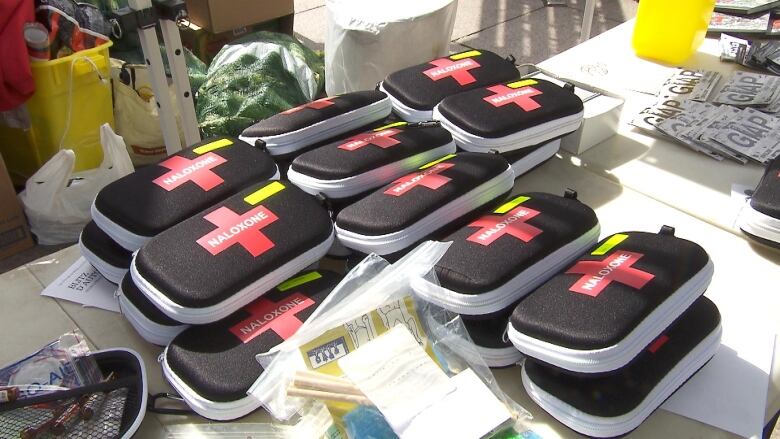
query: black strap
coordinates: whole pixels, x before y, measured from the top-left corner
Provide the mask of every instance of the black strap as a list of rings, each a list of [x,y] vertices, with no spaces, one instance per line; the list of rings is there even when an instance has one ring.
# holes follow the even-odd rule
[[[193,413],[193,410],[189,408],[181,397],[177,395],[164,392],[160,393],[148,395],[147,406],[147,411],[152,413],[172,415],[187,415]],[[175,401],[186,408],[179,408],[157,407],[157,401],[161,399],[167,399],[173,401]]]

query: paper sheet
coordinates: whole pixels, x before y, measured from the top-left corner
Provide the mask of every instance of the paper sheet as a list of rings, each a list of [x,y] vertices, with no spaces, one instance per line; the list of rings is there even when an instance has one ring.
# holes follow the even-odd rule
[[[504,426],[511,421],[511,416],[505,405],[499,400],[471,369],[466,369],[450,379],[458,388],[439,402],[420,413],[400,435],[400,439],[424,439],[437,437],[446,438],[479,438],[488,436],[500,426]]]
[[[118,302],[114,295],[117,287],[108,281],[91,265],[83,257],[79,257],[73,265],[67,269],[53,282],[42,291],[41,295],[75,302],[90,307],[94,307],[116,312],[120,312]]]
[[[745,325],[741,327],[734,325],[724,326],[722,344],[715,356],[691,379],[662,405],[663,409],[719,428],[744,437],[761,437],[764,421],[769,376],[774,350],[775,334]]]
[[[439,402],[456,389],[456,386],[422,348],[404,325],[398,325],[389,331],[338,360],[339,365],[344,373],[371,401],[384,416],[395,432],[403,431],[414,417],[431,405]]]

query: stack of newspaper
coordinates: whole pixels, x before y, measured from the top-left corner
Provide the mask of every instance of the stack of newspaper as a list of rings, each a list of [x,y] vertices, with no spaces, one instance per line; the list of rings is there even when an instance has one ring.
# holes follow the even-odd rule
[[[728,158],[745,164],[750,160],[766,164],[780,153],[780,119],[774,115],[780,111],[780,77],[747,72],[736,72],[711,103],[705,102],[716,86],[720,75],[714,72],[684,70],[680,69],[665,84],[655,104],[641,111],[631,123],[635,126],[651,132],[664,134],[693,149],[718,160]]]

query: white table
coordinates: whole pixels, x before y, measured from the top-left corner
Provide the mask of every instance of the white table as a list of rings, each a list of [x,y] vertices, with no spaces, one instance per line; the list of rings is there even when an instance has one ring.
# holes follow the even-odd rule
[[[706,295],[718,304],[724,319],[724,332],[735,322],[748,322],[780,332],[780,297],[776,286],[780,277],[780,253],[752,244],[731,227],[732,212],[724,211],[729,201],[729,189],[732,182],[755,184],[761,174],[758,167],[716,162],[670,143],[645,136],[623,126],[617,136],[587,152],[581,159],[564,156],[552,160],[517,180],[516,191],[544,191],[561,194],[565,188],[576,188],[581,200],[594,208],[602,225],[602,235],[627,230],[657,231],[664,223],[676,227],[677,235],[701,243],[710,254],[716,266],[716,274]],[[144,342],[126,321],[117,314],[38,296],[39,292],[78,257],[78,248],[71,247],[0,276],[0,364],[14,360],[65,332],[78,326],[94,348],[128,347],[140,352],[146,364],[151,394],[171,390],[163,378],[156,359],[162,349]],[[617,71],[635,63],[644,64],[624,50],[629,41],[630,27],[627,23],[543,63],[544,68],[565,76],[581,72],[575,79],[591,82],[578,66],[585,62],[611,63]],[[735,435],[659,409],[633,433],[630,437],[725,438]],[[545,437],[577,437],[575,433],[555,421],[534,404],[523,391],[517,367],[494,371],[502,388],[533,414],[532,428]],[[137,438],[165,438],[164,426],[182,423],[205,422],[202,418],[147,414]],[[780,409],[780,349],[776,349],[766,408],[766,420]],[[645,97],[628,93],[624,118],[630,118],[638,100]],[[724,68],[704,53],[695,58],[706,68]],[[257,412],[240,422],[268,422],[268,416],[264,412]],[[624,84],[608,81],[611,88],[622,92],[631,87],[629,79]],[[747,289],[743,283],[746,273],[754,280]],[[619,66],[610,60],[618,56],[624,59]]]

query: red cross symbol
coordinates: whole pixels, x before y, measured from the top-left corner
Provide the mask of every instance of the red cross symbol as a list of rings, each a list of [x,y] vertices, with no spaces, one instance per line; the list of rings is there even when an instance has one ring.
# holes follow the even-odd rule
[[[180,186],[190,180],[206,192],[222,183],[224,180],[211,170],[227,161],[224,158],[216,154],[210,152],[192,160],[179,156],[173,156],[158,164],[170,171],[152,181],[153,183],[161,187],[167,191],[170,191]]]
[[[310,102],[287,110],[282,112],[281,114],[288,115],[299,111],[308,108],[318,110],[335,104],[330,100],[334,97],[327,97],[321,99]]]
[[[637,289],[643,288],[648,282],[654,278],[653,274],[642,271],[631,266],[645,255],[633,252],[622,252],[618,251],[602,261],[579,261],[565,273],[568,274],[584,274],[569,290],[574,292],[596,297],[613,281],[616,281]]]
[[[423,186],[435,190],[448,183],[451,179],[445,176],[437,175],[441,172],[454,166],[454,164],[448,163],[440,163],[432,167],[419,172],[407,175],[393,182],[394,186],[384,191],[384,194],[395,196],[400,196],[406,193],[416,186]]]
[[[400,143],[401,142],[391,137],[394,135],[400,133],[400,130],[394,129],[388,129],[377,132],[362,133],[346,140],[346,142],[338,146],[338,148],[343,150],[352,151],[362,148],[364,146],[371,144],[379,147],[385,149]]]
[[[501,107],[513,103],[519,106],[525,111],[534,111],[542,106],[531,98],[542,94],[542,92],[532,87],[528,86],[515,89],[510,88],[504,85],[498,85],[496,86],[488,87],[488,90],[494,93],[493,95],[483,98],[487,102],[496,107]]]
[[[278,302],[274,302],[266,298],[259,298],[244,308],[250,316],[231,327],[230,331],[244,343],[248,342],[269,330],[271,330],[284,340],[289,338],[304,324],[296,316],[296,314],[316,304],[312,299],[300,293],[295,293],[285,299]]]
[[[521,206],[519,206],[504,215],[488,215],[480,218],[470,224],[469,227],[480,227],[481,229],[475,232],[466,239],[468,241],[487,246],[506,234],[510,235],[524,242],[529,242],[543,231],[540,229],[525,222],[535,217],[541,213],[539,211]]]
[[[273,242],[260,231],[279,218],[272,212],[263,206],[258,206],[243,215],[239,215],[226,207],[221,207],[203,217],[218,228],[195,241],[210,253],[216,255],[236,244],[240,245],[255,258],[275,246]]]
[[[442,58],[431,61],[430,64],[437,66],[422,72],[433,81],[437,81],[443,78],[450,77],[456,80],[458,84],[462,86],[476,82],[476,78],[468,71],[481,66],[476,61],[470,58],[456,61],[446,58]]]

